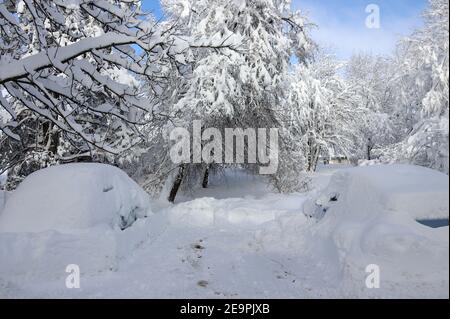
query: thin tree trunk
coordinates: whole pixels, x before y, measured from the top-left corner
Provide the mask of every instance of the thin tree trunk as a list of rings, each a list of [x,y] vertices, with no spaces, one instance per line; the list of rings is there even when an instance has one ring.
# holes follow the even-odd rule
[[[312,172],[313,170],[313,160],[311,154],[308,161],[308,166],[307,170],[308,172]]]
[[[312,170],[313,155],[313,148],[311,138],[308,142],[309,153],[308,156],[308,166],[307,171],[309,172],[313,171]]]
[[[310,172],[314,172],[318,169],[317,168],[320,152],[320,147],[314,147],[312,153],[313,154],[311,157],[311,162],[309,166],[309,170]]]
[[[314,147],[314,142],[310,140],[308,143],[309,147],[308,163],[308,167],[307,171],[312,172],[314,172],[316,169],[318,159],[319,155],[319,148],[315,146]]]
[[[185,169],[186,169],[185,165],[181,165],[178,173],[171,190],[170,194],[168,198],[169,202],[174,202],[177,194],[178,192],[185,175]]]
[[[370,160],[371,160],[371,149],[372,149],[370,145],[368,145],[367,148],[367,159]]]
[[[202,183],[202,187],[204,188],[208,188],[209,176],[209,166],[207,166],[205,170],[205,171]]]
[[[50,153],[51,151],[55,156],[57,153],[60,139],[60,135],[59,131],[55,131],[54,129],[54,127],[53,123],[50,127],[48,132],[49,136],[49,142],[50,144],[48,149],[49,149]]]
[[[372,159],[371,152],[373,148],[372,140],[373,139],[369,137],[368,139],[367,146],[367,160],[371,160]]]
[[[316,151],[316,153],[314,157],[313,167],[313,171],[314,173],[317,169],[318,162],[319,160],[320,152],[320,148],[317,148]]]

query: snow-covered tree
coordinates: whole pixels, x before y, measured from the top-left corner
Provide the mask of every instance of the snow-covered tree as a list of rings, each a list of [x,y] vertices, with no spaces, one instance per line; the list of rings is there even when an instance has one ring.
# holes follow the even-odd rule
[[[191,57],[191,69],[182,77],[186,90],[181,92],[179,100],[174,106],[173,111],[183,115],[180,125],[188,127],[194,119],[201,119],[205,127],[214,127],[221,130],[225,128],[262,128],[281,127],[273,111],[282,103],[284,91],[282,87],[291,63],[291,57],[295,55],[300,61],[304,60],[311,43],[306,34],[304,18],[297,12],[291,11],[289,0],[255,0],[231,1],[214,0],[186,1],[164,0],[163,3],[168,15],[185,27],[186,36],[198,39],[230,38],[235,45],[233,49],[220,52],[213,50],[197,52]],[[207,175],[207,168],[198,166],[179,169],[185,172],[192,168],[206,170]],[[201,180],[205,180],[204,175]]]
[[[299,144],[299,149],[305,158],[305,169],[311,172],[316,170],[320,155],[330,155],[330,153],[340,153],[348,156],[353,152],[354,139],[357,134],[357,124],[362,112],[355,101],[352,87],[347,84],[338,72],[342,65],[331,56],[320,52],[317,57],[309,63],[297,65],[288,80],[287,96],[286,104],[281,113],[291,141]]]
[[[447,0],[430,0],[429,5],[424,14],[425,26],[400,42],[396,59],[397,73],[395,88],[398,98],[395,104],[398,108],[394,111],[403,124],[405,133],[401,142],[390,148],[386,155],[389,160],[405,161],[437,169],[447,173],[449,169],[449,56],[449,5]]]
[[[157,29],[152,21],[142,19],[138,1],[37,1],[25,0],[0,4],[2,49],[0,80],[2,94],[1,103],[10,115],[11,120],[1,125],[4,133],[15,139],[21,139],[14,131],[22,109],[31,110],[33,114],[49,121],[61,131],[78,137],[96,147],[112,153],[118,153],[136,143],[138,136],[135,126],[145,121],[141,114],[150,111],[152,106],[141,96],[135,85],[121,83],[128,77],[127,70],[139,76],[153,77],[158,71],[158,67],[167,56],[164,52],[170,47],[170,40]],[[139,55],[131,45],[138,45],[142,49]]]
[[[174,48],[174,42],[169,28],[165,29],[159,26],[141,11],[139,1],[81,1],[59,0],[55,1],[9,0],[0,2],[0,104],[7,113],[0,121],[0,128],[9,139],[10,148],[20,149],[22,163],[32,159],[45,166],[50,163],[35,158],[40,157],[67,160],[76,157],[88,156],[92,158],[92,153],[99,150],[105,153],[118,154],[136,144],[141,139],[137,126],[144,124],[151,119],[153,107],[139,90],[138,77],[157,78],[159,71],[179,48]],[[14,158],[8,157],[9,164],[14,164]]]
[[[393,84],[395,68],[392,59],[385,57],[360,53],[351,57],[350,61],[346,64],[345,73],[345,80],[355,93],[354,97],[357,101],[358,106],[364,109],[358,122],[359,132],[359,141],[361,145],[357,146],[357,153],[353,155],[356,159],[363,159],[371,160],[378,156],[380,149],[397,141],[401,134],[396,128],[395,124],[398,120],[394,113],[396,91]]]
[[[9,149],[21,147],[20,153],[33,158],[44,156],[65,162],[85,158],[92,161],[96,157],[110,157],[109,161],[115,160],[113,155],[122,154],[143,140],[141,128],[154,121],[161,115],[161,100],[158,95],[166,88],[167,80],[165,76],[172,65],[184,62],[184,55],[189,46],[197,47],[210,46],[205,42],[200,43],[176,36],[176,23],[157,23],[153,17],[141,11],[140,1],[130,0],[40,0],[9,0],[0,2],[0,104],[6,112],[0,122],[0,130],[8,137]],[[18,154],[13,152],[6,159],[9,164],[13,163],[12,158]],[[213,47],[226,46],[223,41]],[[142,84],[145,79],[147,85],[144,92]],[[41,161],[40,166],[46,166],[48,161]],[[25,136],[31,132],[31,140]]]

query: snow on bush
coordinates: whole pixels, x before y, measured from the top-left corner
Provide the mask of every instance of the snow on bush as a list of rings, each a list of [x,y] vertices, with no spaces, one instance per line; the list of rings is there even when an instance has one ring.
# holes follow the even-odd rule
[[[40,170],[28,176],[10,196],[0,217],[0,232],[31,232],[56,231],[64,233],[68,233],[78,230],[106,224],[112,228],[124,229],[130,226],[136,219],[144,217],[150,212],[150,198],[138,185],[119,169],[113,166],[98,164],[68,164]]]

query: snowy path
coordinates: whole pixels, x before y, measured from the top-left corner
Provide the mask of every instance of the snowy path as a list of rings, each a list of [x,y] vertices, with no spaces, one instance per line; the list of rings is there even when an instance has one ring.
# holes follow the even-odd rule
[[[343,297],[434,297],[448,296],[448,280],[424,282],[419,278],[409,278],[410,283],[399,277],[399,282],[387,282],[382,290],[368,290],[365,286],[365,269],[352,268],[339,253],[335,243],[317,233],[316,221],[306,218],[301,207],[311,194],[294,194],[286,195],[273,193],[259,177],[253,177],[238,172],[228,176],[226,180],[212,180],[209,189],[202,189],[180,198],[175,205],[161,207],[155,215],[138,221],[131,227],[118,234],[101,229],[78,242],[73,237],[48,234],[41,240],[46,243],[53,241],[66,250],[55,250],[54,256],[48,253],[53,259],[42,267],[38,265],[27,275],[4,278],[0,275],[0,297],[123,298],[300,298]],[[64,284],[65,275],[63,266],[69,263],[79,264],[81,271],[81,289],[67,289]],[[336,168],[328,168],[320,171],[314,180],[315,190],[325,187]],[[26,247],[30,245],[26,240],[17,247]],[[83,242],[90,250],[83,251]]]
[[[292,195],[273,194],[263,181],[256,177],[238,173],[227,176],[226,180],[212,180],[209,188],[181,197],[178,204],[163,209],[154,216],[138,223],[124,232],[132,236],[141,237],[131,253],[116,263],[109,270],[84,274],[82,264],[81,290],[69,290],[62,286],[60,281],[41,283],[21,281],[19,285],[21,289],[16,291],[13,284],[10,288],[11,295],[28,296],[68,297],[143,297],[147,298],[176,297],[246,298],[259,297],[307,297],[312,289],[303,280],[306,260],[287,253],[285,247],[276,247],[280,244],[281,229],[277,223],[281,221],[280,216],[296,216],[298,227],[303,227],[306,221],[300,211],[305,196],[300,194]],[[273,222],[273,233],[267,233],[262,226]]]

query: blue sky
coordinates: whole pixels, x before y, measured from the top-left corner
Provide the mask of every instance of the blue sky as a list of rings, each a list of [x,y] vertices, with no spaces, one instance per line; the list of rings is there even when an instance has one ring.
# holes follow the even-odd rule
[[[312,22],[319,26],[312,33],[313,38],[321,45],[336,53],[339,58],[345,59],[358,52],[362,51],[375,54],[388,54],[394,50],[396,41],[402,36],[410,34],[413,30],[421,25],[421,13],[427,5],[427,0],[292,0],[293,8],[300,10],[307,14]],[[377,4],[380,9],[380,29],[370,29],[365,26],[365,21],[368,14],[365,10],[368,4]],[[143,0],[144,8],[152,11],[158,16],[162,15],[158,0]]]

